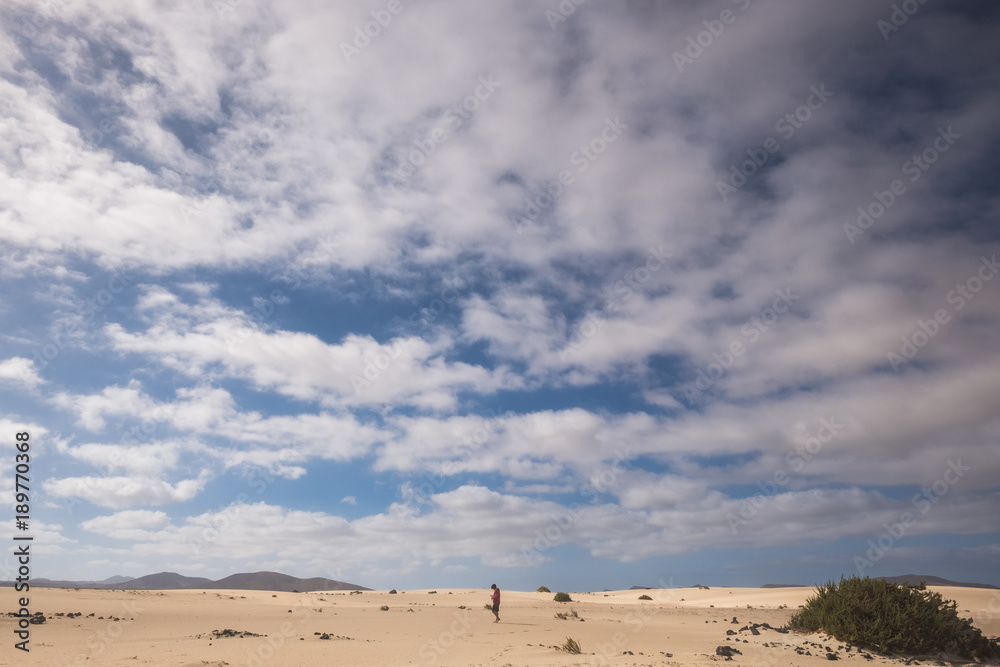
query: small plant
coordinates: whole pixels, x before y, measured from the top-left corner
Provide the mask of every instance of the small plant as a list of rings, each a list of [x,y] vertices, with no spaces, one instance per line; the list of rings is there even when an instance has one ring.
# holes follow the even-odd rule
[[[569,594],[564,592],[557,592],[554,596],[554,601],[561,602],[573,602]]]
[[[574,610],[571,609],[568,613],[566,612],[559,612],[555,614],[555,617],[562,620],[567,620],[570,618],[579,618],[578,613]]]
[[[638,597],[639,600],[652,600],[652,598],[648,595],[644,594]]]
[[[550,589],[545,586],[540,586],[536,591],[536,592],[541,593],[551,593]]]
[[[396,589],[392,589],[387,593],[390,594],[398,594]]]
[[[488,603],[487,603],[483,605],[483,608],[487,610],[492,610],[492,606]]]
[[[381,611],[389,611],[389,606],[387,605],[382,605],[380,608]]]
[[[1000,640],[986,638],[980,630],[972,625],[972,619],[959,618],[956,602],[944,600],[941,594],[927,590],[923,581],[918,585],[898,585],[879,579],[842,577],[839,584],[832,582],[817,587],[817,592],[788,622],[788,629],[806,632],[825,632],[840,641],[883,653],[895,653],[907,655],[931,655],[943,652],[974,660],[1000,658]]]
[[[569,637],[567,637],[566,641],[561,648],[567,652],[573,654],[581,654],[581,647],[577,641]]]

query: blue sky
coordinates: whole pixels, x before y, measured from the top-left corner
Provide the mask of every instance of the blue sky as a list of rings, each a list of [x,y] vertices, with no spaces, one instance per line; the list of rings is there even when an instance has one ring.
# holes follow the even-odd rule
[[[31,432],[33,576],[82,580],[165,571],[215,578],[256,569],[333,578],[373,587],[489,586],[582,590],[647,585],[813,584],[845,574],[888,575],[915,572],[1000,585],[1000,388],[998,242],[997,11],[974,3],[798,3],[763,0],[657,3],[256,2],[102,2],[4,4],[0,56],[0,433]],[[0,460],[0,493],[13,492],[14,449]]]

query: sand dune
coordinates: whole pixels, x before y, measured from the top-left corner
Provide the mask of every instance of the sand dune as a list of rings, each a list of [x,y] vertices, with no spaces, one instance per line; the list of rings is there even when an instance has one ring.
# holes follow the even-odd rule
[[[893,663],[876,656],[873,662],[820,635],[783,634],[764,626],[780,627],[813,592],[812,588],[740,589],[714,588],[572,593],[573,603],[555,603],[552,594],[504,591],[499,625],[484,606],[489,600],[489,590],[388,591],[292,593],[249,591],[126,591],[33,589],[31,611],[41,611],[49,620],[31,627],[30,654],[14,649],[16,619],[3,616],[1,665],[255,666],[266,665],[636,665],[708,665],[726,660],[716,656],[716,647],[728,645],[739,650],[734,665],[827,665],[826,646],[851,665]],[[963,616],[971,616],[988,635],[1000,636],[1000,591],[970,588],[932,587],[958,603]],[[583,652],[577,656],[555,649],[571,637],[579,641]],[[643,593],[654,598],[650,602],[637,599]],[[760,623],[757,636],[748,627]]]

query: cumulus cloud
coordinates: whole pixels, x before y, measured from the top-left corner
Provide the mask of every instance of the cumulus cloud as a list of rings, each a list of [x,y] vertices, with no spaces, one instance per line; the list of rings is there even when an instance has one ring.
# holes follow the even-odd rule
[[[41,384],[45,382],[38,374],[38,370],[35,367],[34,361],[23,357],[11,357],[0,362],[0,381],[4,381],[20,385],[30,389],[35,389]]]
[[[140,476],[109,476],[103,477],[87,476],[45,480],[43,486],[48,494],[60,498],[79,498],[100,506],[114,509],[146,505],[157,505],[178,503],[189,500],[202,491],[211,476],[203,473],[198,478],[181,480],[174,485],[162,479]]]
[[[449,361],[446,356],[450,341],[445,338],[432,342],[412,335],[381,343],[369,336],[349,334],[338,344],[330,344],[309,333],[280,330],[269,331],[256,325],[247,315],[212,300],[189,307],[161,288],[152,288],[139,304],[152,320],[149,330],[131,334],[118,324],[108,325],[106,332],[116,350],[156,357],[187,375],[197,376],[221,366],[226,376],[245,378],[261,389],[272,390],[294,398],[319,402],[329,406],[358,406],[397,403],[438,410],[454,408],[456,391],[487,393],[520,385],[518,378],[503,368],[492,370],[471,363]]]

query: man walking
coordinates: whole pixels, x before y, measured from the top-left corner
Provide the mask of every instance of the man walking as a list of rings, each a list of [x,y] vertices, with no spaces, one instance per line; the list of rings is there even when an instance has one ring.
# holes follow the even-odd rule
[[[500,619],[498,613],[500,605],[500,590],[496,584],[492,584],[491,589],[493,590],[492,597],[492,611],[495,617],[496,617],[494,623],[500,622]]]

